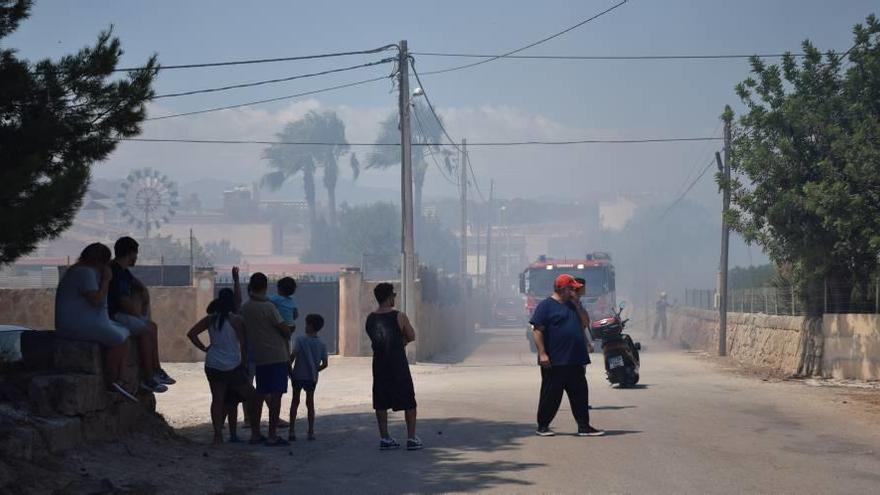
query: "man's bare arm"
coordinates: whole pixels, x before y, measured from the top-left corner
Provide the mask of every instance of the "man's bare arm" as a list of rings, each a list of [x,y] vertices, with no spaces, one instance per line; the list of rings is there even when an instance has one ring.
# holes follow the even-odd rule
[[[415,339],[415,332],[413,327],[407,315],[402,312],[398,312],[398,322],[404,337],[404,340],[406,344],[413,342]]]
[[[538,354],[538,358],[539,364],[543,367],[549,367],[551,364],[549,356],[546,352],[544,338],[544,328],[541,326],[532,326],[533,338]]]

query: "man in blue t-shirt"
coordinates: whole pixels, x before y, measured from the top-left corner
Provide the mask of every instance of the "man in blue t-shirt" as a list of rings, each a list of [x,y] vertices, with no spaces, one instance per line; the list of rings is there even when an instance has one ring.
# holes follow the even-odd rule
[[[589,322],[589,316],[581,304],[578,291],[584,286],[569,274],[561,274],[555,281],[554,293],[537,306],[531,319],[542,379],[537,418],[538,427],[536,433],[541,436],[552,436],[556,434],[548,427],[558,411],[564,391],[568,397],[572,412],[578,425],[578,436],[599,436],[605,433],[590,426],[588,402],[588,385],[586,379],[586,365],[590,362],[586,332]]]

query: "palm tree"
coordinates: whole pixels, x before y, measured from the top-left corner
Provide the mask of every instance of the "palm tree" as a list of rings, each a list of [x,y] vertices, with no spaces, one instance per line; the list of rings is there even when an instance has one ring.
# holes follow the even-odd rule
[[[333,144],[321,145],[302,145],[274,144],[265,149],[263,156],[274,170],[263,177],[263,182],[274,190],[278,189],[289,179],[302,173],[305,196],[309,209],[310,225],[313,229],[317,224],[315,176],[318,167],[324,167],[323,183],[328,193],[328,202],[330,223],[336,225],[336,211],[335,190],[338,178],[338,158],[347,151],[349,147],[345,138],[345,125],[332,110],[321,113],[312,110],[300,120],[286,124],[282,131],[276,135],[281,142],[324,142]]]
[[[412,140],[412,161],[414,188],[414,209],[416,218],[420,218],[422,214],[422,192],[426,176],[430,154],[447,156],[448,151],[436,147],[428,146],[428,143],[439,143],[442,139],[442,132],[441,125],[424,103],[418,101],[413,105],[411,130]],[[375,150],[368,155],[367,169],[386,168],[400,165],[401,154],[399,146],[376,146]],[[380,124],[380,132],[375,143],[400,143],[400,134],[397,114],[391,114]],[[448,172],[450,164],[449,160],[442,160]]]

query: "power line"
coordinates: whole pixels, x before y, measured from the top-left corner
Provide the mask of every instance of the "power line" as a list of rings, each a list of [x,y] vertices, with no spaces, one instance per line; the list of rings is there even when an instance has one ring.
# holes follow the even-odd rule
[[[454,139],[452,139],[442,122],[432,103],[431,102],[427,92],[421,81],[418,73],[415,67],[415,60],[411,59],[410,67],[422,91],[422,94],[426,101],[427,105],[434,117],[443,133],[453,147],[457,150],[461,151]]]
[[[682,201],[695,185],[699,182],[709,169],[711,167],[716,163],[714,157],[706,166],[702,171],[690,184],[675,201],[668,206],[660,216],[660,219],[662,219],[676,206]]]
[[[475,189],[478,194],[483,202],[486,202],[486,199],[479,187],[477,179],[475,174],[469,157],[469,153],[464,153],[466,162],[470,172],[470,174],[473,179]]]
[[[361,55],[377,53],[398,47],[394,44],[390,44],[378,48],[367,50],[329,53],[310,55],[275,58],[268,58],[218,62],[174,65],[160,65],[156,70],[188,69],[258,64],[291,61],[307,60],[354,55]],[[122,68],[113,70],[113,72],[131,72],[145,69],[145,67],[134,67],[132,68]]]
[[[458,181],[454,181],[453,179],[449,178],[446,172],[443,167],[441,167],[430,146],[427,147],[428,152],[435,166],[446,181],[453,185],[459,186]],[[422,124],[417,108],[413,107],[413,114],[416,118],[417,126],[421,132],[421,136],[426,136],[425,130]],[[414,146],[418,146],[417,144]]]
[[[312,73],[293,76],[232,85],[174,93],[160,95],[152,97],[155,99],[178,97],[217,92],[258,86],[278,83],[342,72],[388,63],[394,61],[393,57],[376,61],[347,67],[333,69]]]
[[[627,0],[622,1],[603,11],[572,26],[554,34],[537,41],[516,49],[497,56],[493,56],[484,60],[468,64],[432,71],[424,74],[429,75],[445,73],[470,68],[497,60],[512,55],[554,39],[582,26],[612,11],[625,4]]]
[[[590,139],[547,141],[538,140],[524,141],[500,141],[468,142],[468,146],[487,147],[536,146],[554,146],[588,144],[639,144],[685,142],[717,141],[723,138],[710,136],[705,137],[651,138],[625,139]],[[123,138],[119,141],[164,143],[217,144],[240,145],[258,144],[263,145],[304,145],[337,146],[345,145],[352,146],[400,146],[400,143],[380,143],[358,142],[351,143],[339,142],[311,141],[292,142],[287,141],[248,140],[194,139],[160,138]],[[453,143],[435,142],[437,143],[415,143],[424,146],[449,146],[458,147]]]
[[[683,188],[690,180],[693,174],[699,169],[700,165],[704,163],[704,159],[702,158],[705,154],[701,153],[698,156],[698,161],[695,161],[681,185],[680,188]],[[713,136],[717,136],[720,129],[723,124],[723,121],[719,119],[719,121],[716,127],[712,133]],[[710,158],[714,152],[710,147],[709,152]]]
[[[390,75],[362,80],[344,84],[288,95],[266,99],[258,100],[225,106],[208,108],[208,109],[158,116],[145,119],[147,121],[161,120],[209,113],[232,109],[241,108],[266,103],[281,101],[306,96],[353,87],[379,81],[387,80],[394,75]]]
[[[693,54],[671,55],[634,55],[630,56],[620,55],[507,55],[464,53],[426,52],[412,52],[412,55],[441,57],[497,59],[501,58],[527,60],[591,60],[595,61],[610,60],[634,61],[643,60],[704,60],[727,59],[749,59],[753,57],[766,58],[783,58],[787,53],[747,54],[709,54],[705,55]],[[790,53],[789,55],[800,58],[805,57],[805,53]]]

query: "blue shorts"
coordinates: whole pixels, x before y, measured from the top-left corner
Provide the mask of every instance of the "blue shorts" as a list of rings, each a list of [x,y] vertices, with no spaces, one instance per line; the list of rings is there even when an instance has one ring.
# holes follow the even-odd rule
[[[256,391],[261,394],[283,394],[287,392],[288,374],[288,362],[282,362],[256,366]]]
[[[317,382],[309,380],[304,380],[292,379],[292,384],[294,392],[300,390],[304,390],[307,392],[314,392],[316,388]]]

